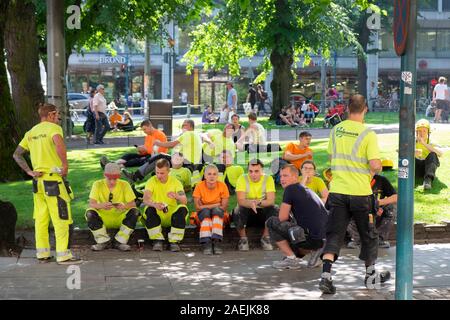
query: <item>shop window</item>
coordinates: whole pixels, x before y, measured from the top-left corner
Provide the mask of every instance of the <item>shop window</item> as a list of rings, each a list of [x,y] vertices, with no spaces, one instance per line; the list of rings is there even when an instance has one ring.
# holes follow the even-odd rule
[[[420,57],[435,57],[436,55],[436,31],[434,30],[419,30],[417,33],[417,56]]]
[[[381,48],[380,55],[382,57],[389,57],[396,56],[394,49],[394,43],[392,30],[381,30],[380,32],[379,39],[380,43],[379,48]]]
[[[421,1],[417,1],[418,5],[418,10],[421,11],[438,11],[438,0],[419,0]]]
[[[443,30],[438,30],[437,35],[437,56],[440,57],[450,57],[450,29],[441,29]]]

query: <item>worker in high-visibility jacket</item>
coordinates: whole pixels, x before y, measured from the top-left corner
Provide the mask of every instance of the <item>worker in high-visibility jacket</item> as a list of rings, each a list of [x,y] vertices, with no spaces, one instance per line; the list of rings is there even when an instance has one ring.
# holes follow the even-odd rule
[[[105,165],[104,175],[105,179],[95,181],[92,187],[89,197],[89,207],[86,211],[85,217],[89,228],[93,234],[96,244],[90,247],[94,251],[100,251],[112,246],[122,251],[129,251],[130,247],[128,244],[129,239],[134,230],[140,214],[135,202],[136,197],[128,181],[120,180],[121,170],[120,165],[115,163],[109,163]],[[113,242],[107,232],[107,228],[119,228]]]
[[[218,181],[224,182],[227,185],[230,195],[234,195],[237,184],[237,181],[240,176],[244,175],[244,170],[242,166],[233,164],[233,153],[229,150],[223,150],[222,154],[221,152],[220,162],[217,166],[219,173]]]
[[[338,124],[331,130],[328,148],[328,152],[331,158],[331,167],[333,178],[330,184],[330,191],[326,205],[330,212],[326,237],[326,244],[322,255],[323,267],[319,289],[326,294],[334,294],[336,289],[332,282],[331,273],[332,264],[338,257],[343,244],[347,227],[352,216],[360,232],[361,240],[361,250],[359,258],[365,262],[366,269],[365,284],[368,289],[378,288],[377,284],[387,281],[391,277],[389,272],[376,272],[375,267],[378,251],[378,236],[375,225],[375,200],[370,184],[373,173],[381,172],[381,158],[376,135],[374,131],[368,128],[363,124],[367,106],[365,99],[362,95],[357,94],[350,98],[348,119]]]
[[[175,252],[180,251],[179,243],[183,240],[186,226],[189,220],[187,201],[183,186],[174,176],[169,176],[170,168],[169,160],[161,159],[156,162],[155,175],[146,182],[144,193],[144,199],[143,203],[146,205],[143,216],[143,222],[147,230],[150,240],[153,240],[153,251],[163,251],[165,237],[162,232],[162,227],[171,228],[168,237],[170,245],[170,251]]]
[[[68,163],[62,128],[61,129],[59,112],[55,105],[45,103],[39,105],[38,113],[41,121],[27,132],[14,153],[14,158],[17,163],[29,176],[33,177],[33,189],[34,211],[33,215],[35,222],[36,256],[39,262],[51,262],[51,256],[48,227],[51,220],[54,227],[56,242],[56,260],[58,264],[78,264],[83,260],[74,258],[69,247],[70,242],[69,235],[70,228],[73,223],[70,204],[73,194],[65,178],[68,172]],[[23,155],[29,151],[33,170],[28,165]]]
[[[221,155],[224,150],[231,152],[233,159],[236,152],[236,147],[234,142],[232,138],[233,134],[233,128],[232,124],[226,124],[223,131],[216,129],[211,129],[202,134],[203,146],[203,163],[217,163]]]
[[[435,178],[437,169],[440,165],[439,157],[442,157],[442,151],[430,142],[430,124],[428,120],[424,119],[420,119],[416,124],[415,170],[415,178],[423,178],[423,184],[424,190],[430,190],[432,187],[432,183]]]

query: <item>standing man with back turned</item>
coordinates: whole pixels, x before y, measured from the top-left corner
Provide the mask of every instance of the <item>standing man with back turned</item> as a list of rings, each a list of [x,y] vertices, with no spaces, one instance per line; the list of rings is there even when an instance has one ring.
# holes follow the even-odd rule
[[[376,133],[363,125],[364,117],[367,111],[367,105],[365,99],[362,95],[356,94],[349,100],[349,118],[335,126],[331,132],[328,147],[328,152],[331,157],[331,169],[333,173],[333,177],[327,202],[327,207],[330,212],[326,236],[326,243],[322,257],[323,267],[319,289],[325,294],[334,294],[336,289],[332,282],[331,273],[332,264],[337,260],[341,248],[343,244],[347,227],[351,218],[355,220],[361,239],[361,250],[359,258],[365,262],[366,272],[364,283],[368,289],[374,289],[377,283],[382,283],[390,279],[389,271],[378,273],[374,270],[378,252],[378,236],[375,225],[375,203],[370,183],[372,174],[380,172],[382,168]]]
[[[34,208],[33,217],[35,221],[36,255],[40,263],[51,262],[51,256],[48,227],[51,219],[55,231],[56,245],[56,260],[58,264],[78,264],[83,260],[73,258],[72,254],[69,248],[69,230],[72,220],[70,202],[73,195],[65,179],[68,172],[68,163],[62,128],[60,126],[59,112],[54,104],[40,104],[38,111],[41,121],[27,132],[14,153],[13,157],[18,164],[29,176],[33,177]],[[29,151],[33,169],[30,169],[23,156]]]

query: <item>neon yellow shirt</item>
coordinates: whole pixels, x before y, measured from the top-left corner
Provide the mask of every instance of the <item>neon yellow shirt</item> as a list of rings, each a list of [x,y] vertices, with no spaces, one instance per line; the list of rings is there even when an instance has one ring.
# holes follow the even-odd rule
[[[369,160],[380,159],[380,154],[377,139],[375,132],[367,128],[362,123],[350,120],[345,120],[334,127],[331,132],[328,147],[328,154],[333,155],[333,138],[335,142],[336,156],[331,159],[331,167],[333,178],[330,184],[330,192],[335,193],[348,195],[363,196],[372,195],[372,190],[370,186],[371,177],[369,165]]]
[[[222,152],[222,151],[226,150],[230,151],[234,159],[235,151],[236,147],[232,138],[227,138],[223,136],[223,131],[216,129],[209,129],[207,133],[214,145],[213,150],[207,142],[203,143],[203,149],[204,153],[212,157],[219,156]]]
[[[181,167],[177,169],[171,167],[169,175],[174,177],[181,182],[185,190],[191,188],[191,181],[192,175],[191,171],[187,168],[183,167]]]
[[[169,175],[168,179],[166,183],[162,183],[158,180],[156,176],[154,176],[148,180],[145,186],[145,190],[149,190],[151,193],[151,201],[159,203],[163,203],[167,204],[169,208],[169,212],[175,212],[177,205],[177,201],[168,197],[167,194],[170,192],[180,193],[184,194],[183,184],[174,177]]]
[[[321,192],[328,188],[326,187],[324,182],[321,178],[314,176],[313,176],[310,182],[306,184],[306,187],[313,191],[320,197],[321,197]],[[298,180],[300,184],[302,180],[302,179],[301,175]]]
[[[234,165],[230,166],[225,169],[225,173],[219,173],[219,177],[218,180],[222,182],[224,182],[226,177],[227,178],[228,178],[229,183],[234,187],[236,188],[238,178],[243,175],[244,175],[244,171],[243,167],[239,166],[232,166]]]
[[[254,182],[246,175],[241,175],[238,179],[236,185],[236,192],[247,192],[247,188],[248,192],[246,195],[246,199],[253,200],[261,200],[264,198],[263,191],[263,182],[267,176],[265,192],[275,192],[275,185],[272,176],[268,176],[262,175],[261,178],[258,182]],[[247,183],[246,178],[248,178],[248,188],[247,187]]]
[[[418,142],[416,142],[416,147],[414,148],[422,150],[422,153],[420,157],[416,156],[417,159],[422,160],[426,159],[426,158],[430,153],[430,152],[422,143]],[[429,145],[433,146],[433,145],[429,143]]]
[[[126,181],[119,179],[116,185],[112,191],[108,188],[107,181],[104,179],[95,181],[91,189],[90,193],[89,198],[97,201],[97,203],[104,203],[109,202],[110,193],[112,197],[111,203],[121,203],[125,204],[135,200],[136,197],[129,183]],[[114,208],[109,210],[102,209],[102,211],[109,212],[123,212]]]
[[[176,140],[180,143],[175,149],[174,147],[174,152],[181,152],[186,160],[193,164],[197,164],[201,163],[202,155],[202,142],[199,134],[192,131],[186,131]]]
[[[26,133],[19,145],[24,149],[30,152],[30,155],[33,171],[37,171],[46,173],[50,173],[54,167],[62,167],[62,162],[56,151],[56,146],[52,139],[56,135],[63,137],[63,132],[61,127],[57,124],[45,121],[36,125]]]

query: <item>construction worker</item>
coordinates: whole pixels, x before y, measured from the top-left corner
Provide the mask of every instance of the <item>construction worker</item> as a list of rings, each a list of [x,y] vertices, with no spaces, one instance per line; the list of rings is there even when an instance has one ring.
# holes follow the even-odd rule
[[[223,150],[229,150],[234,158],[236,150],[235,144],[232,139],[233,132],[233,128],[232,124],[226,124],[223,131],[216,129],[211,129],[202,134],[203,146],[203,163],[216,163],[221,154]]]
[[[244,174],[244,168],[238,165],[233,165],[233,156],[231,150],[224,150],[221,154],[221,163],[217,165],[219,172],[219,176],[218,181],[224,182],[227,185],[230,195],[234,195],[237,183],[238,178]]]
[[[90,247],[94,251],[100,251],[112,246],[122,251],[129,251],[130,247],[127,243],[135,228],[140,212],[136,206],[135,199],[135,195],[128,181],[120,180],[121,170],[120,165],[115,163],[109,163],[105,166],[104,175],[105,179],[95,181],[92,187],[89,197],[89,207],[86,211],[85,217],[89,228],[93,234],[96,244]],[[113,244],[107,232],[107,228],[120,228],[115,236],[115,240]]]
[[[366,272],[364,283],[368,289],[374,289],[378,283],[382,283],[390,279],[390,272],[377,273],[375,267],[378,251],[378,235],[375,226],[375,220],[376,214],[374,206],[374,198],[370,183],[373,174],[381,171],[381,162],[376,133],[363,125],[364,117],[367,111],[367,105],[365,99],[362,95],[356,94],[349,99],[349,118],[331,129],[328,150],[331,160],[331,168],[333,177],[327,202],[327,208],[330,212],[326,236],[326,244],[322,255],[323,267],[319,289],[325,294],[334,294],[336,289],[332,282],[331,271],[332,265],[337,259],[344,240],[348,224],[353,216],[361,237],[361,250],[359,258],[365,262]]]
[[[200,242],[203,247],[203,253],[207,255],[224,253],[219,243],[223,240],[223,230],[224,216],[228,208],[229,194],[227,186],[222,182],[218,181],[219,172],[217,167],[213,164],[210,164],[205,167],[204,175],[206,179],[202,181],[194,188],[193,197],[198,219],[200,224]]]
[[[143,218],[150,240],[154,240],[153,247],[153,251],[162,251],[165,238],[162,232],[162,227],[170,227],[168,238],[170,245],[170,251],[175,252],[180,251],[179,242],[183,241],[188,216],[187,199],[182,184],[174,177],[169,175],[170,167],[169,161],[165,159],[161,159],[156,162],[156,175],[149,179],[145,185],[144,198],[143,202],[146,206],[144,212]]]
[[[434,181],[436,174],[436,170],[440,165],[439,157],[443,156],[442,155],[442,151],[437,148],[437,147],[430,143],[430,125],[429,121],[425,119],[420,119],[416,124],[415,170],[415,177],[418,178],[423,179],[423,186],[424,190],[430,190],[432,187],[432,182]]]
[[[276,211],[274,206],[275,200],[275,185],[272,176],[264,175],[263,170],[264,164],[258,159],[249,160],[247,175],[243,175],[238,179],[236,188],[237,198],[237,205],[233,212],[232,217],[238,231],[240,238],[238,245],[239,251],[249,251],[248,239],[246,233],[246,227],[254,225],[264,226],[263,234],[260,241],[261,245],[264,250],[274,250],[270,240],[269,232],[265,224],[269,218],[276,215]]]
[[[51,219],[55,231],[56,245],[56,260],[58,264],[79,264],[82,260],[74,258],[69,247],[69,228],[73,224],[70,204],[73,194],[65,178],[68,172],[68,164],[62,128],[59,126],[60,120],[59,110],[54,105],[45,103],[39,105],[38,113],[41,121],[26,133],[16,150],[13,157],[18,164],[27,174],[33,178],[33,189],[34,211],[33,216],[35,220],[36,255],[39,262],[50,262],[52,258],[50,248],[48,227]],[[31,170],[23,156],[26,152],[30,153],[32,168]]]
[[[183,166],[184,158],[182,154],[177,152],[177,153],[172,154],[171,159],[171,167],[169,175],[174,177],[179,180],[182,184],[185,192],[190,192],[192,189],[192,175],[191,171],[187,168]]]
[[[329,192],[327,187],[325,183],[321,178],[316,176],[316,166],[314,162],[310,160],[307,160],[302,163],[301,170],[301,175],[299,178],[299,183],[313,191],[319,196],[324,204],[326,203],[328,196]]]

